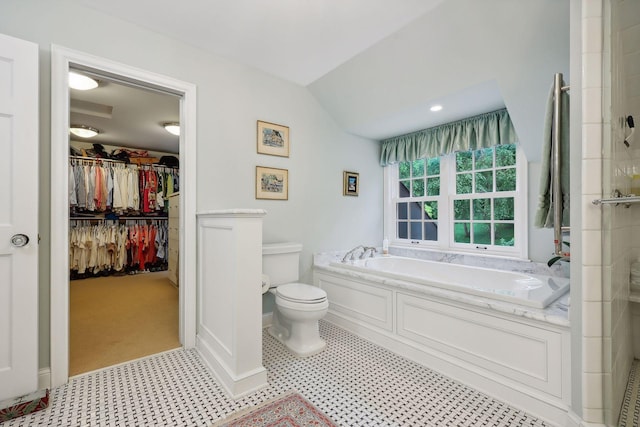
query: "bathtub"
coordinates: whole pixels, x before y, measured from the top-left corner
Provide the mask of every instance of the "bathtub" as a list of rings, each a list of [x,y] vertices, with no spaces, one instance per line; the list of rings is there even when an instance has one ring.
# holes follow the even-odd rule
[[[569,279],[478,267],[392,256],[350,261],[346,263],[336,262],[330,265],[334,267],[344,268],[427,286],[432,286],[536,308],[545,308],[569,289]]]
[[[313,284],[328,292],[329,310],[325,319],[389,350],[486,393],[501,401],[523,408],[552,425],[574,425],[568,421],[571,398],[571,334],[567,308],[569,283],[568,279],[394,256],[370,258],[344,263],[335,254],[319,255],[314,258]]]

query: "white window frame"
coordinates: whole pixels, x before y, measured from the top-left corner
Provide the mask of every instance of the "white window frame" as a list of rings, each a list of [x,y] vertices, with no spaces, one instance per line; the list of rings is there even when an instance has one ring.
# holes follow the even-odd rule
[[[527,162],[521,145],[516,143],[516,191],[502,192],[498,194],[514,198],[514,246],[492,246],[488,247],[481,245],[458,243],[453,242],[453,200],[459,197],[455,193],[456,172],[455,167],[455,153],[440,157],[440,195],[435,198],[438,202],[438,240],[434,241],[405,239],[398,239],[396,234],[397,220],[397,214],[395,204],[398,200],[398,164],[391,165],[384,167],[384,235],[389,241],[392,246],[417,249],[429,249],[452,253],[456,253],[528,259],[528,237],[527,175]],[[486,198],[487,194],[495,197],[496,193],[478,193],[476,198]],[[408,202],[415,199],[409,198],[402,198]]]

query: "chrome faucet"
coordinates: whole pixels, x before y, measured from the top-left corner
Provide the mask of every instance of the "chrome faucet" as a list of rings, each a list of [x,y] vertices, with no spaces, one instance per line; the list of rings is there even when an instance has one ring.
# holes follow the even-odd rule
[[[357,250],[362,248],[364,251],[364,247],[361,245],[359,245],[357,246],[346,253],[341,262],[344,263],[345,263],[349,260],[354,260],[355,258],[355,254]]]
[[[373,258],[375,253],[377,252],[377,249],[374,247],[363,247],[363,252],[360,256],[359,258],[363,260],[366,256],[367,251],[370,251],[370,257]]]

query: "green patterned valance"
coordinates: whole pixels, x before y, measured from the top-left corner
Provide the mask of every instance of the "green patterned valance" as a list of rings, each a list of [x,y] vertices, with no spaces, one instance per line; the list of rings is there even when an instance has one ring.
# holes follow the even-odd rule
[[[422,158],[431,158],[459,151],[466,151],[490,147],[502,144],[509,144],[517,142],[517,136],[509,115],[506,109],[502,109],[431,128],[383,140],[381,153],[380,164],[384,166],[399,162],[416,160]]]

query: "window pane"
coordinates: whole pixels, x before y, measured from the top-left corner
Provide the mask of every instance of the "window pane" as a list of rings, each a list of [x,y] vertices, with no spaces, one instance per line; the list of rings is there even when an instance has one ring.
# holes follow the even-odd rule
[[[514,220],[514,198],[511,197],[507,198],[494,198],[494,220]]]
[[[509,169],[496,170],[496,191],[515,191],[516,187],[516,168],[509,168]]]
[[[494,225],[495,245],[502,246],[514,246],[514,224],[504,224],[500,223]]]
[[[484,223],[473,223],[473,242],[476,244],[491,244],[491,228],[490,224]]]
[[[425,219],[431,219],[435,220],[438,219],[438,207],[437,209],[438,202],[436,201],[427,201],[429,202],[424,202],[424,207]]]
[[[417,177],[424,176],[425,172],[425,159],[419,159],[412,162],[412,175],[413,177]]]
[[[440,174],[440,159],[438,158],[431,158],[427,160],[427,175],[431,176]]]
[[[493,167],[493,148],[487,148],[479,150],[474,152],[475,162],[475,169],[488,169]]]
[[[456,172],[468,171],[472,170],[472,152],[466,151],[468,152],[456,152]]]
[[[415,197],[420,197],[424,196],[424,179],[418,179],[416,180],[412,180],[412,196]]]
[[[397,218],[400,219],[408,219],[408,216],[407,203],[398,203],[397,206]]]
[[[399,184],[399,197],[403,198],[404,197],[409,197],[410,195],[409,187],[410,185],[410,181],[400,181]]]
[[[472,174],[468,173],[464,174],[456,174],[456,194],[467,194],[472,192]]]
[[[427,195],[430,196],[438,196],[440,193],[440,178],[428,178],[427,181]]]
[[[409,209],[410,219],[415,220],[421,220],[423,219],[422,208],[422,202],[414,202],[409,204]]]
[[[422,240],[422,222],[410,222],[411,237],[409,238],[417,240]]]
[[[455,222],[454,225],[454,241],[457,243],[470,243],[470,223],[466,222]]]
[[[398,238],[403,239],[407,239],[408,237],[408,226],[407,222],[398,222]]]
[[[410,177],[410,163],[408,162],[402,162],[400,163],[399,164],[399,179],[406,179]]]
[[[493,171],[487,171],[483,172],[479,172],[475,173],[475,193],[489,192],[493,192]]]
[[[491,220],[491,199],[487,198],[482,199],[477,199],[473,200],[473,220]]]
[[[463,199],[465,200],[454,200],[454,220],[470,220],[470,200]]]
[[[424,240],[436,241],[437,239],[437,234],[438,228],[437,223],[433,222],[425,222],[424,225],[424,231],[425,235]]]
[[[516,164],[516,146],[513,144],[509,144],[507,145],[500,145],[496,147],[496,167],[513,166]]]

